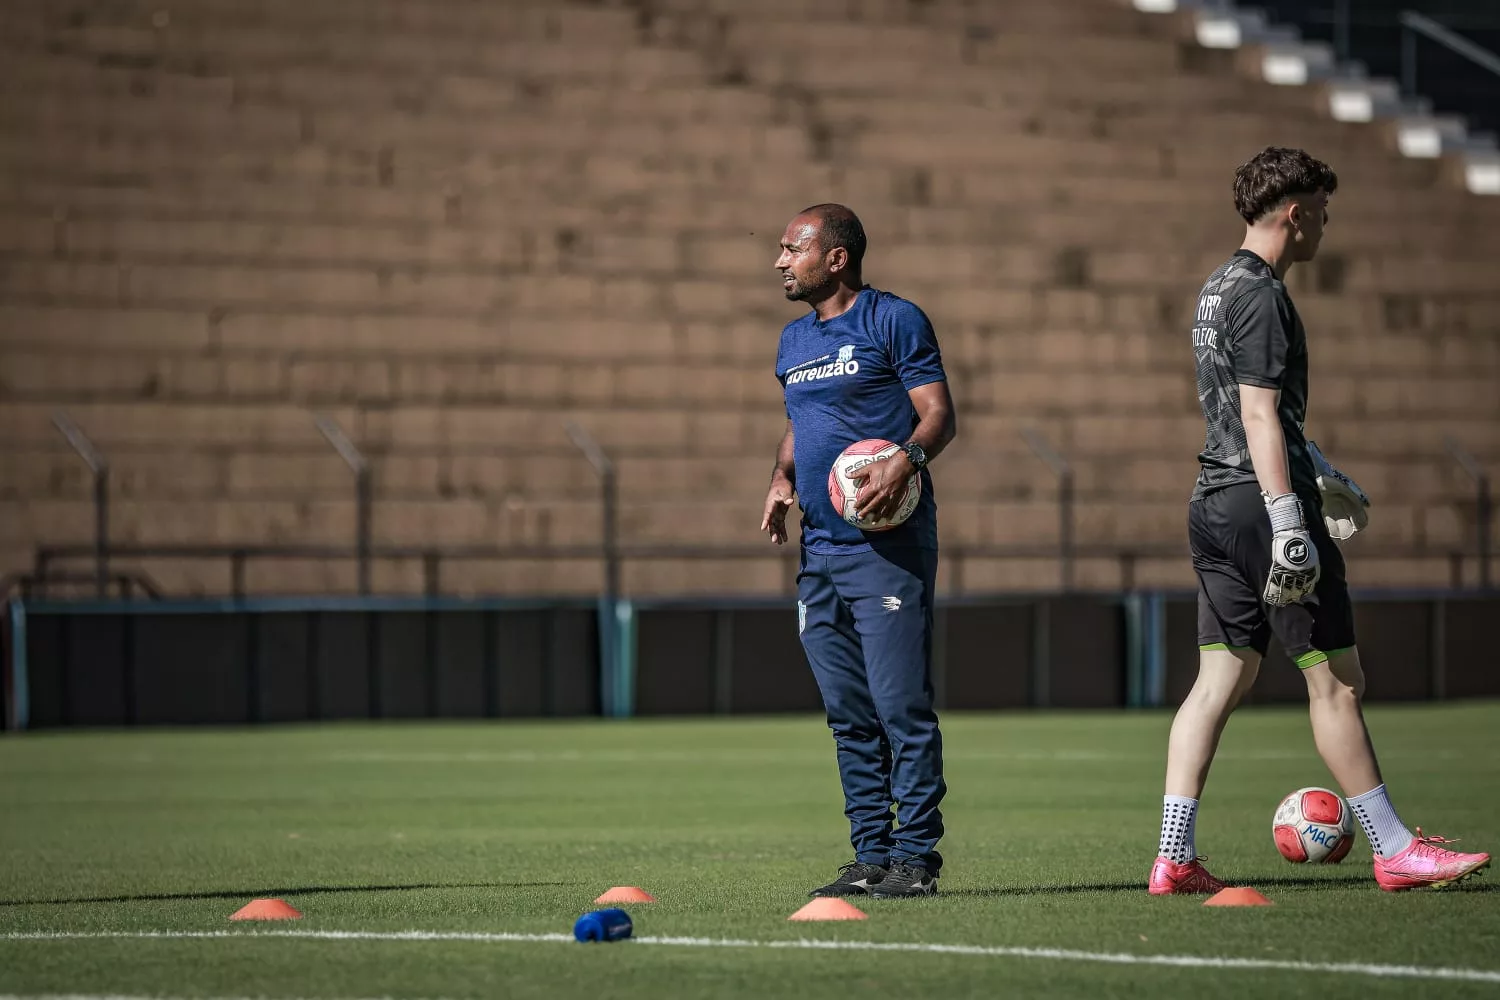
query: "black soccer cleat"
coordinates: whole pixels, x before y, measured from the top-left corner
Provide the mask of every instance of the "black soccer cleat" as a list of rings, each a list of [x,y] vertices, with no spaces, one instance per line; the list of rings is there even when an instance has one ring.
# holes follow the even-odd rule
[[[888,874],[886,868],[876,865],[852,861],[840,867],[840,875],[832,882],[811,891],[809,895],[813,897],[839,897],[869,894],[873,886],[878,885]]]
[[[898,863],[891,866],[884,878],[870,889],[870,895],[876,898],[904,898],[936,895],[938,891],[937,878],[925,868],[905,863]]]

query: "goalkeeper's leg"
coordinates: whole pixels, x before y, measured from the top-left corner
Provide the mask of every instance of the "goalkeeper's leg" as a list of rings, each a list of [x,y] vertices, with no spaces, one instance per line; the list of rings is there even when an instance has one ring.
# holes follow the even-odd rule
[[[1206,871],[1197,856],[1195,829],[1199,799],[1227,718],[1255,681],[1269,632],[1259,593],[1267,569],[1240,565],[1249,551],[1264,561],[1269,559],[1268,526],[1257,493],[1248,487],[1226,489],[1193,502],[1189,508],[1189,537],[1199,588],[1198,603],[1199,673],[1174,720],[1170,735],[1159,850],[1148,885],[1152,894],[1216,892],[1223,885]]]
[[[1272,611],[1270,621],[1285,650],[1302,670],[1308,687],[1310,719],[1318,751],[1346,797],[1375,854],[1374,873],[1380,886],[1389,891],[1450,884],[1469,877],[1490,864],[1489,854],[1457,852],[1445,847],[1443,838],[1415,836],[1396,811],[1388,795],[1361,710],[1365,681],[1355,641],[1354,621],[1340,552],[1319,523],[1311,528],[1326,569],[1315,592],[1318,600]]]
[[[1365,682],[1357,650],[1353,647],[1330,654],[1325,660],[1303,670],[1309,693],[1309,714],[1317,750],[1351,805],[1377,857],[1391,857],[1404,851],[1414,842],[1413,834],[1397,814],[1386,791],[1361,708]]]
[[[1316,748],[1332,775],[1347,795],[1358,796],[1382,784],[1381,774],[1362,714],[1361,704],[1365,683],[1357,649],[1352,648],[1335,653],[1303,671],[1309,694],[1309,712]]]
[[[1399,818],[1386,793],[1376,756],[1360,708],[1366,684],[1357,649],[1353,610],[1346,581],[1344,559],[1321,522],[1309,525],[1324,571],[1317,584],[1313,600],[1271,610],[1268,620],[1286,652],[1302,671],[1308,690],[1310,720],[1317,750],[1346,797],[1378,856],[1389,857],[1404,851],[1413,841],[1412,833]]]
[[[1174,719],[1169,742],[1165,791],[1166,795],[1196,799],[1200,796],[1223,729],[1231,713],[1251,687],[1257,675],[1261,657],[1253,648],[1225,648],[1201,649],[1198,677]]]
[[[1224,887],[1199,862],[1194,835],[1198,803],[1219,739],[1231,713],[1255,680],[1261,657],[1253,648],[1202,648],[1198,678],[1174,719],[1169,740],[1167,770],[1158,855],[1151,872],[1149,887],[1152,895],[1215,892]]]

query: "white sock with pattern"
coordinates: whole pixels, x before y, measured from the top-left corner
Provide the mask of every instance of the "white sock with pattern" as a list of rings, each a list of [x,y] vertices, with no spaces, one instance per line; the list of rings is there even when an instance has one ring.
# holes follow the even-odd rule
[[[1368,792],[1348,799],[1349,804],[1375,853],[1385,859],[1403,851],[1415,838],[1402,822],[1389,799],[1385,785],[1381,784]]]
[[[1171,795],[1165,795],[1163,799],[1163,812],[1159,848],[1159,855],[1178,863],[1184,863],[1196,859],[1195,832],[1196,815],[1199,799]]]

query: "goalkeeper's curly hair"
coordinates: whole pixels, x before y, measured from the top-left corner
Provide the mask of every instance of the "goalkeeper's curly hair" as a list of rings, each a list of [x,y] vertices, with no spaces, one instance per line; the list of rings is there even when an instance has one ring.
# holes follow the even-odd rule
[[[1233,189],[1236,210],[1247,223],[1252,225],[1292,197],[1323,192],[1332,195],[1336,190],[1338,182],[1336,174],[1328,165],[1299,149],[1279,147],[1268,147],[1236,170]]]

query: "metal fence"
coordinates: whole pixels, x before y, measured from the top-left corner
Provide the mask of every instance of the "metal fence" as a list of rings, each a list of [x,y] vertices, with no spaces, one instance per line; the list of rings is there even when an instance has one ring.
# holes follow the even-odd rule
[[[618,527],[618,487],[614,461],[584,428],[569,422],[566,431],[598,475],[602,518],[601,543],[581,546],[377,545],[373,539],[374,494],[371,462],[330,417],[314,416],[315,426],[352,471],[356,513],[353,538],[348,545],[230,543],[208,544],[119,544],[110,540],[110,463],[79,426],[62,412],[53,422],[89,468],[93,483],[94,537],[91,542],[37,546],[31,570],[0,578],[0,598],[15,592],[29,599],[57,596],[78,583],[91,584],[95,597],[159,599],[164,591],[139,565],[121,569],[121,561],[167,559],[222,563],[228,567],[229,597],[249,597],[248,568],[252,563],[297,560],[354,562],[358,594],[373,593],[372,568],[376,560],[418,561],[422,567],[422,593],[430,597],[445,595],[444,567],[461,562],[569,561],[596,564],[600,570],[599,597],[610,605],[620,599],[626,563],[664,561],[737,562],[775,560],[781,565],[784,593],[794,592],[797,567],[794,548],[780,549],[765,545],[635,545],[621,542]],[[1077,567],[1083,560],[1114,564],[1117,584],[1108,590],[1137,590],[1137,568],[1148,560],[1187,558],[1185,545],[1081,545],[1076,542],[1074,466],[1032,428],[1021,434],[1024,444],[1057,476],[1057,541],[1034,545],[946,545],[943,550],[948,596],[961,597],[973,592],[965,569],[978,560],[1027,560],[1055,562],[1059,592],[1077,591]],[[1392,560],[1447,560],[1450,589],[1488,591],[1491,587],[1493,505],[1488,472],[1451,437],[1442,444],[1473,483],[1474,530],[1469,544],[1456,547],[1410,546],[1373,546],[1362,549],[1363,556]],[[79,572],[79,563],[91,563],[91,573]],[[1473,575],[1465,570],[1470,562],[1477,564]]]

